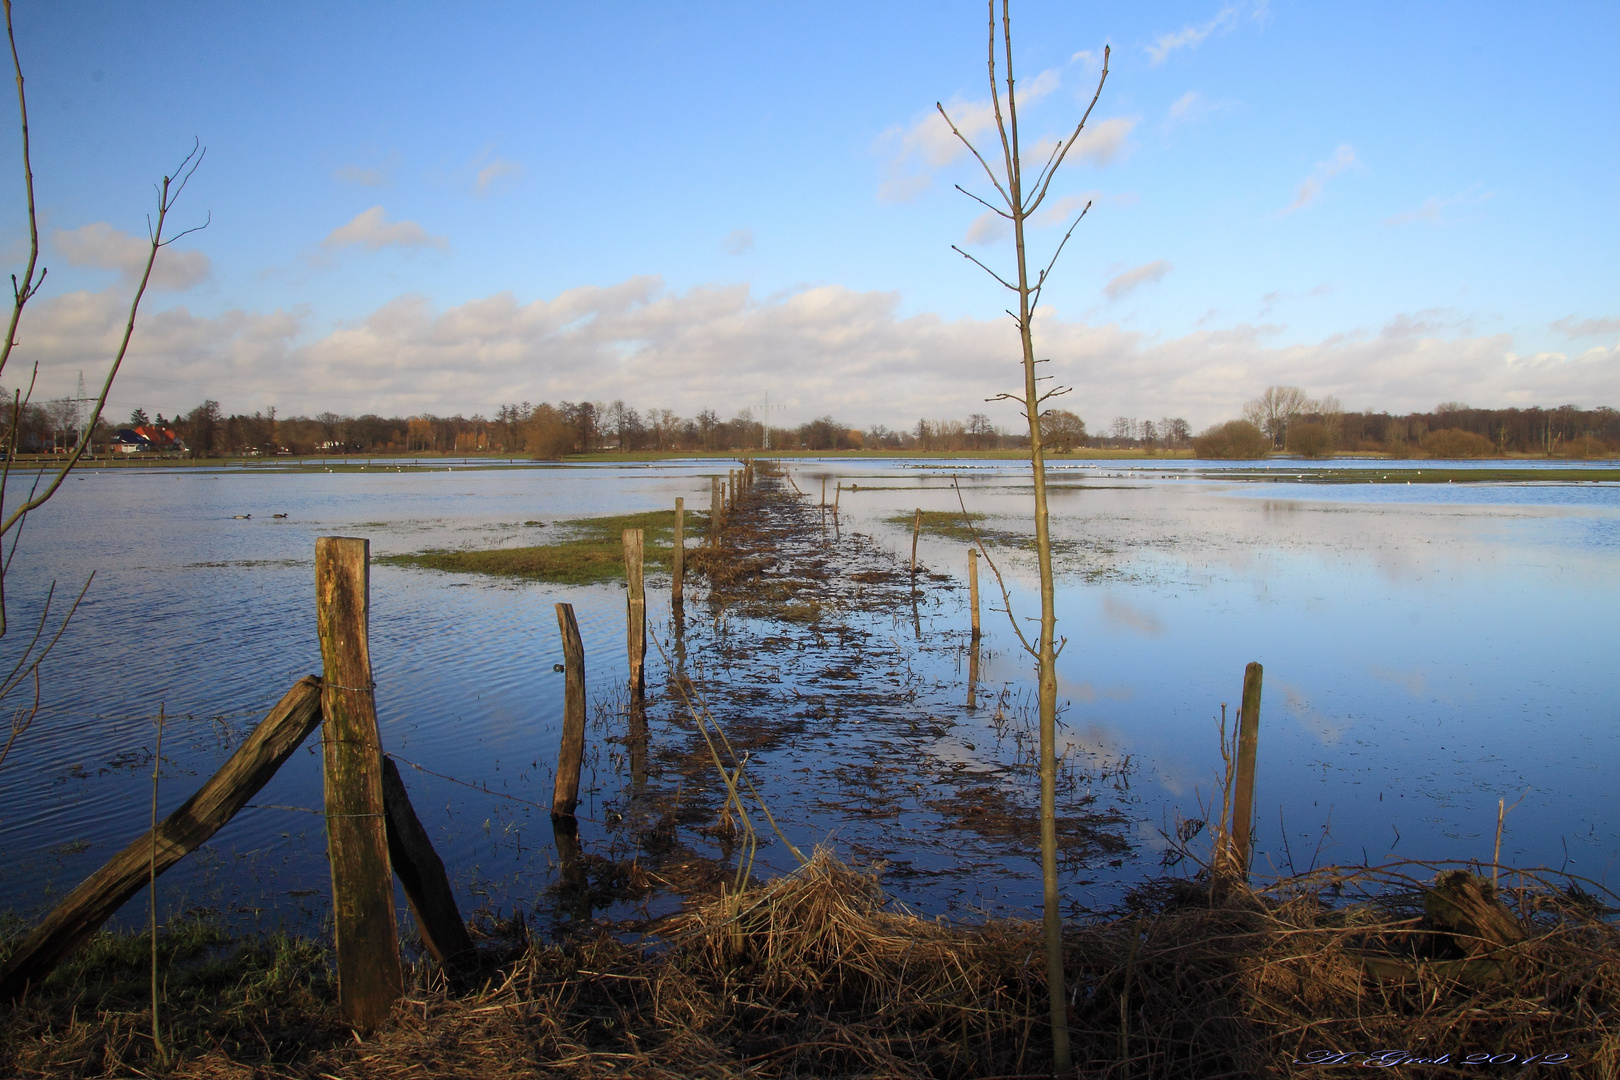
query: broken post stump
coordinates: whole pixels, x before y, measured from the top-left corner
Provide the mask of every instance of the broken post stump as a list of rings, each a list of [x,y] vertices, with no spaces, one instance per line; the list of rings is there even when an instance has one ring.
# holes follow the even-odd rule
[[[679,497],[675,500],[675,511],[672,547],[672,569],[671,604],[677,608],[684,603],[684,568],[685,564],[684,517],[684,499]]]
[[[1231,865],[1238,879],[1246,882],[1252,841],[1253,805],[1263,668],[1258,662],[1251,662],[1246,666],[1238,724],[1238,750],[1230,825]]]
[[[644,581],[644,534],[642,529],[625,529],[622,534],[628,591],[627,606],[627,655],[629,671],[629,687],[632,701],[639,702],[645,698],[646,600]]]
[[[269,780],[320,722],[321,682],[313,675],[298,680],[216,773],[153,830],[142,835],[75,888],[27,936],[0,971],[0,1002],[10,1002],[36,986],[146,884],[153,869],[158,876],[217,833]]]
[[[383,768],[369,652],[369,541],[360,538],[320,537],[316,543],[317,622],[325,674],[322,696],[326,823],[331,870],[339,1004],[344,1020],[362,1032],[374,1029],[386,1019],[404,990],[382,790]]]
[[[572,605],[558,602],[556,608],[564,652],[565,674],[565,697],[564,720],[551,809],[553,816],[572,816],[578,801],[578,787],[583,753],[586,712],[585,675],[583,648]]]
[[[415,918],[429,953],[447,970],[453,971],[468,965],[475,953],[475,948],[455,900],[444,866],[411,804],[400,774],[393,760],[385,757],[383,763],[383,792],[387,838],[392,866],[402,885],[409,908]]]

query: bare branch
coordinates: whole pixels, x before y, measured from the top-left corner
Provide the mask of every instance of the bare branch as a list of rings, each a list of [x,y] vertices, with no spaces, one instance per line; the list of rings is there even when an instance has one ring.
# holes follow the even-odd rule
[[[1011,197],[1007,194],[1000,181],[979,152],[973,145],[959,130],[943,108],[942,104],[936,101],[936,107],[954,134],[969,150],[980,163],[993,185],[1010,207],[1012,203]]]
[[[1040,272],[1030,302],[1032,310],[1038,303],[1039,296],[1061,252],[1080,222],[1086,215],[1093,204],[1089,199],[1085,206],[1070,227],[1058,245],[1047,267]]]
[[[15,343],[17,328],[23,308],[43,282],[45,274],[41,272],[39,282],[35,282],[34,275],[39,253],[38,230],[30,152],[30,142],[24,82],[13,29],[11,0],[4,0],[4,8],[17,88],[22,138],[22,160],[25,184],[30,242],[29,254],[22,282],[19,286],[13,274],[14,305],[4,343],[0,347],[0,373],[4,369]]]
[[[976,264],[1005,287],[1012,291],[1018,291],[1017,286],[1011,284],[1006,281],[982,262],[975,257],[953,244],[952,249]]]
[[[1064,145],[1056,163],[1052,167],[1038,186],[1038,191],[1028,207],[1026,213],[1033,213],[1044,200],[1052,179],[1087,122],[1100,96],[1101,91],[1109,73],[1108,67],[1111,47],[1105,45],[1102,71],[1094,96],[1076,128]]]
[[[1037,400],[1037,405],[1045,401],[1050,398],[1066,394],[1072,391],[1074,387],[1065,386],[1056,388],[1040,396]]]
[[[990,203],[957,184],[958,185],[954,185],[955,189],[985,206],[991,211],[1008,220],[1012,220],[1012,215]]]

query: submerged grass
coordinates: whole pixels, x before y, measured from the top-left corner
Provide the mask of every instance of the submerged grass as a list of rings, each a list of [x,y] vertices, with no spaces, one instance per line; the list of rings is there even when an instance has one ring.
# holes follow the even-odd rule
[[[466,988],[453,988],[424,963],[390,1024],[361,1044],[338,1021],[325,948],[284,937],[226,944],[203,932],[187,948],[168,951],[165,1010],[177,1059],[170,1076],[401,1079],[451,1076],[668,1077],[1000,1077],[1045,1075],[1050,1055],[1039,923],[1007,919],[966,926],[918,917],[887,902],[876,877],[820,851],[798,872],[708,898],[651,926],[653,945],[641,948],[606,934],[559,947],[528,936],[520,921],[477,927],[487,966]],[[1321,870],[1256,891],[1235,887],[1214,894],[1200,880],[1161,881],[1141,889],[1120,917],[1066,929],[1073,1043],[1084,1076],[1104,1077],[1320,1076],[1323,1064],[1361,1065],[1449,1057],[1433,1074],[1516,1071],[1533,1055],[1578,1075],[1612,1076],[1620,1065],[1620,933],[1604,908],[1578,886],[1531,878],[1501,892],[1528,938],[1496,954],[1502,977],[1464,982],[1435,959],[1421,884],[1400,868]],[[0,1068],[5,1074],[55,1078],[156,1074],[144,1013],[144,936],[102,935],[36,995],[0,1015]]]
[[[564,538],[552,544],[478,550],[435,550],[378,557],[375,562],[458,573],[469,573],[571,584],[588,584],[624,579],[622,536],[624,529],[639,528],[644,532],[645,565],[650,569],[669,567],[673,548],[674,510],[560,521],[552,526],[564,532]],[[703,513],[687,511],[683,520],[689,546],[692,536],[707,528],[707,518]]]

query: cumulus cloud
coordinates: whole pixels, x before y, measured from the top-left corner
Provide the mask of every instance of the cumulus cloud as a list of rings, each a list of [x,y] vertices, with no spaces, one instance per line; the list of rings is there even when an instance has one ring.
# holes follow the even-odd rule
[[[1293,202],[1281,211],[1281,215],[1286,216],[1304,208],[1319,199],[1327,181],[1360,163],[1353,148],[1347,144],[1341,144],[1330,158],[1317,164],[1311,175],[1300,184]]]
[[[780,420],[795,424],[829,412],[851,424],[909,425],[916,416],[962,416],[985,409],[983,398],[1020,381],[1018,337],[1009,320],[903,315],[900,295],[825,286],[761,299],[743,285],[671,291],[656,277],[635,277],[611,286],[581,288],[526,302],[503,292],[441,310],[421,296],[402,295],[360,319],[333,327],[313,326],[303,311],[191,313],[184,306],[142,315],[115,404],[186,407],[211,396],[235,411],[278,405],[283,412],[484,413],[509,400],[626,400],[640,407],[666,407],[688,416],[708,406],[725,412],[769,393],[788,408]],[[1467,400],[1481,406],[1620,405],[1620,345],[1571,353],[1521,351],[1511,334],[1476,335],[1452,313],[1416,312],[1314,343],[1277,344],[1278,327],[1252,324],[1206,328],[1172,339],[1061,318],[1045,307],[1034,316],[1034,338],[1056,381],[1076,387],[1065,403],[1096,426],[1112,416],[1184,416],[1197,428],[1239,415],[1243,403],[1269,384],[1296,385],[1339,397],[1349,409],[1429,410],[1437,401]],[[42,363],[40,398],[68,392],[87,356],[109,356],[127,310],[126,292],[64,294],[30,306],[20,333],[19,364]],[[1016,424],[1016,408],[996,406],[997,423]]]
[[[1237,22],[1239,10],[1236,6],[1226,6],[1213,19],[1201,25],[1188,24],[1179,30],[1159,35],[1152,44],[1144,46],[1152,65],[1157,66],[1174,52],[1184,48],[1195,48],[1213,34],[1231,29]]]
[[[1161,281],[1174,268],[1170,262],[1160,259],[1126,271],[1117,275],[1108,282],[1103,291],[1111,301],[1117,301],[1128,295],[1141,285]]]
[[[126,287],[136,285],[144,271],[150,254],[150,240],[120,231],[106,222],[96,222],[71,230],[57,230],[52,237],[53,245],[71,265],[117,271]],[[159,250],[150,281],[150,287],[166,291],[186,291],[207,280],[211,273],[211,260],[202,251],[177,249],[171,246]]]
[[[388,221],[383,206],[377,205],[361,213],[347,223],[333,230],[322,242],[322,248],[331,251],[357,246],[371,252],[390,247],[408,248],[423,247],[448,248],[446,237],[429,235],[421,225],[413,221]]]
[[[751,229],[743,228],[729,233],[722,243],[722,247],[726,254],[739,256],[752,252],[754,245],[754,239]]]
[[[1004,218],[995,212],[987,210],[982,213],[970,224],[965,237],[965,243],[972,245],[989,245],[1005,239],[1011,235],[1011,224]]]
[[[1450,196],[1430,196],[1415,210],[1393,215],[1385,220],[1385,226],[1397,226],[1420,222],[1439,223],[1449,220],[1444,213],[1450,208],[1471,208],[1481,206],[1492,198],[1494,193],[1481,190],[1483,185],[1476,183],[1463,191]]]

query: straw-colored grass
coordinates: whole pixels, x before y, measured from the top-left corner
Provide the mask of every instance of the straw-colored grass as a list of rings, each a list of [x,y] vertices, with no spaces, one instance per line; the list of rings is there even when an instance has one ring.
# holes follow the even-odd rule
[[[887,906],[876,879],[820,852],[797,872],[733,895],[716,896],[664,921],[647,949],[604,937],[562,949],[518,936],[485,938],[494,966],[474,991],[454,993],[425,966],[391,1024],[363,1044],[343,1033],[317,956],[283,950],[279,974],[258,980],[299,991],[259,994],[218,981],[219,1006],[169,1010],[177,1077],[419,1078],[434,1077],[999,1077],[1044,1074],[1048,1053],[1039,924],[1007,919],[964,928]],[[1116,1077],[1321,1076],[1323,1054],[1349,1054],[1351,1066],[1382,1050],[1450,1060],[1421,1075],[1477,1073],[1465,1058],[1568,1054],[1573,1071],[1546,1075],[1615,1076],[1620,1056],[1620,932],[1587,894],[1529,878],[1502,893],[1529,935],[1525,943],[1494,955],[1501,977],[1467,981],[1451,976],[1423,917],[1423,891],[1413,878],[1387,870],[1322,871],[1257,892],[1235,887],[1217,901],[1197,881],[1164,882],[1135,894],[1136,914],[1067,930],[1073,1043],[1083,1075]],[[111,1076],[153,1071],[140,996],[88,990],[82,981],[5,1014],[0,1069],[6,1076]]]

